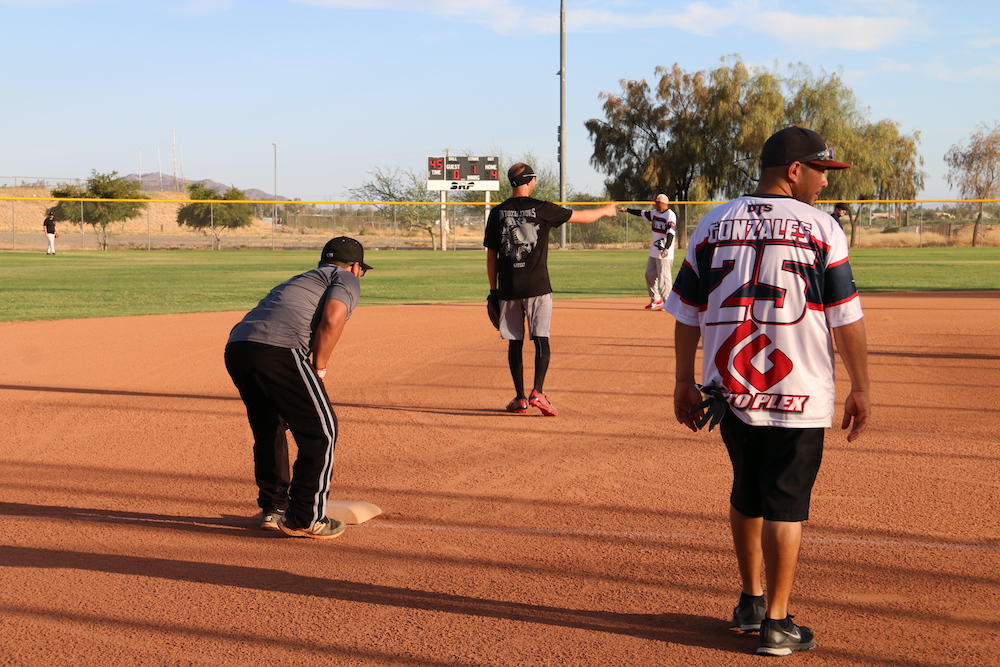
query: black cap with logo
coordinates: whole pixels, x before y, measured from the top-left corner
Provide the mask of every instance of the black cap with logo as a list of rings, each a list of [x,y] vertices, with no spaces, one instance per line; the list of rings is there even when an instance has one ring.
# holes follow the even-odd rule
[[[821,166],[827,169],[848,169],[851,165],[834,160],[834,149],[827,146],[826,142],[821,135],[811,130],[804,128],[793,126],[781,130],[772,135],[763,146],[760,159],[762,168],[788,165],[794,162],[808,163]]]
[[[350,263],[359,263],[364,270],[371,270],[372,267],[364,263],[364,249],[361,243],[354,239],[345,236],[341,236],[332,239],[326,243],[322,251],[320,263],[336,261]]]

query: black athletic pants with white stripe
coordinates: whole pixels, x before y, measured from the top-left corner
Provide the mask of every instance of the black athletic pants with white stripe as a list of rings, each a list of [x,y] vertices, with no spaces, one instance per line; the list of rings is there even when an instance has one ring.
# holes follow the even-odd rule
[[[254,439],[255,478],[259,489],[258,504],[263,509],[287,509],[286,518],[291,524],[306,527],[325,517],[337,435],[337,420],[324,386],[302,350],[290,349],[249,342],[230,342],[225,349],[226,367],[245,404]],[[298,452],[290,475],[286,423],[293,436]]]

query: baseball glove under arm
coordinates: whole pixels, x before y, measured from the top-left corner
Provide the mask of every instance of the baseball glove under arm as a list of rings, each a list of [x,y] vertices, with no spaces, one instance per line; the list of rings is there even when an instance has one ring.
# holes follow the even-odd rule
[[[487,312],[491,322],[496,329],[499,330],[500,312],[500,305],[499,290],[493,289],[495,290],[491,290],[487,298]]]

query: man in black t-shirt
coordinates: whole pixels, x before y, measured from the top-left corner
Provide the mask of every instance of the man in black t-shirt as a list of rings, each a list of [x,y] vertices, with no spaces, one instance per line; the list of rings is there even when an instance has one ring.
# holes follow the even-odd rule
[[[549,232],[567,222],[587,224],[604,217],[614,217],[617,211],[615,202],[596,209],[575,211],[532,198],[537,182],[536,176],[530,166],[520,162],[509,169],[508,176],[512,186],[512,196],[490,212],[485,232],[484,245],[487,249],[487,268],[491,295],[500,299],[500,318],[499,328],[502,338],[509,341],[508,360],[516,394],[506,408],[508,412],[527,413],[529,405],[538,408],[546,417],[559,414],[549,403],[543,392],[543,385],[550,358],[549,338],[552,306],[552,290],[547,268]],[[525,331],[525,318],[528,323],[528,331],[535,345],[534,383],[530,397],[524,392],[522,351]]]

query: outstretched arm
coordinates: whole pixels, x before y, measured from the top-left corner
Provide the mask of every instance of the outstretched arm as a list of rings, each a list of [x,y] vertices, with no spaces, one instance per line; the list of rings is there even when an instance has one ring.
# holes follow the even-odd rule
[[[866,331],[863,318],[850,324],[832,329],[837,348],[851,380],[851,390],[845,401],[842,429],[853,427],[846,438],[851,443],[865,431],[871,412],[871,399],[868,373]]]
[[[589,224],[603,217],[614,217],[617,213],[617,203],[613,202],[602,207],[594,209],[578,210],[574,210],[567,222],[574,223]]]

